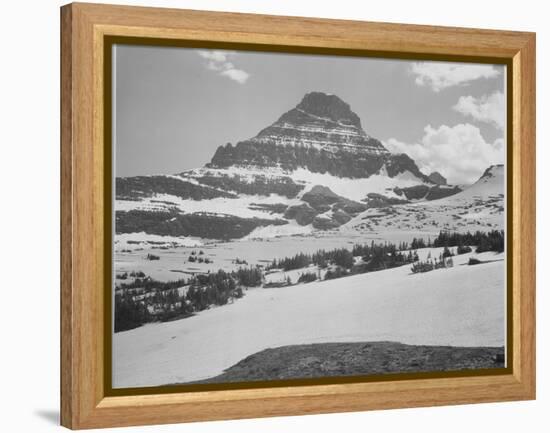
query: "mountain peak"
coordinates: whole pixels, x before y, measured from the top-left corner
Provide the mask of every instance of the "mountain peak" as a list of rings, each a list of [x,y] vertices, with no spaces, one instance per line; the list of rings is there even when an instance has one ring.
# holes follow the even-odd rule
[[[445,177],[441,175],[438,171],[433,171],[428,177],[432,182],[438,185],[447,185],[447,181]]]
[[[504,175],[504,165],[502,164],[495,164],[490,166],[489,166],[480,177],[477,182],[485,182],[490,179],[494,177],[503,177]]]
[[[495,164],[497,165],[492,165],[487,168],[477,181],[468,187],[462,192],[456,195],[456,199],[469,199],[473,198],[480,199],[486,199],[499,196],[504,197],[505,189],[504,168],[504,164]]]
[[[362,129],[360,119],[351,109],[349,105],[337,96],[320,92],[311,92],[306,94],[296,106],[283,114],[274,123],[260,131],[255,137],[239,142],[234,146],[219,146],[208,167],[222,168],[234,165],[262,167],[276,167],[286,170],[294,170],[300,167],[306,168],[313,172],[328,173],[340,177],[368,177],[377,172],[390,156],[389,152],[380,141],[370,136]]]
[[[347,126],[354,126],[361,129],[361,124],[359,116],[351,110],[350,105],[345,102],[337,96],[332,94],[328,94],[321,92],[315,91],[306,94],[296,108],[297,109],[312,115],[332,120],[332,121],[343,124]]]

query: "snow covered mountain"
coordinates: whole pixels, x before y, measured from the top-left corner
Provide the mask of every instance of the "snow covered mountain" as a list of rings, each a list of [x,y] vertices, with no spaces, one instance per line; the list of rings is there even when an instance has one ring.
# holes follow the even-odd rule
[[[493,165],[487,168],[480,178],[473,184],[452,198],[456,201],[470,200],[474,198],[485,200],[489,200],[496,197],[503,196],[504,192],[505,176],[505,172],[504,165],[500,164],[497,165]]]
[[[234,147],[230,144],[218,148],[209,166],[213,168],[226,168],[232,166],[278,167],[287,170],[294,170],[301,167],[313,172],[327,173],[337,176],[357,178],[367,177],[379,170],[390,155],[380,141],[367,135],[362,129],[360,120],[347,104],[336,96],[317,92],[307,93],[297,106],[284,114],[273,124],[259,132],[256,137],[237,143]]]
[[[449,185],[439,173],[424,174],[408,155],[390,153],[381,142],[364,131],[359,118],[344,101],[334,95],[314,92],[305,95],[298,105],[285,113],[275,122],[250,139],[219,147],[209,163],[202,167],[173,175],[141,176],[116,179],[116,234],[143,233],[147,235],[228,240],[232,239],[308,233],[317,230],[332,230],[342,227],[360,227],[356,220],[373,212],[439,202],[463,195],[470,201],[483,178],[492,179],[488,184],[503,182],[496,169],[489,169],[476,184],[464,191],[459,187]]]
[[[488,168],[476,182],[459,193],[437,200],[416,202],[375,209],[371,208],[352,219],[343,228],[361,232],[370,232],[383,233],[399,231],[424,231],[431,228],[435,232],[442,230],[456,231],[460,232],[482,230],[504,229],[505,201],[505,174],[503,165],[493,165]]]

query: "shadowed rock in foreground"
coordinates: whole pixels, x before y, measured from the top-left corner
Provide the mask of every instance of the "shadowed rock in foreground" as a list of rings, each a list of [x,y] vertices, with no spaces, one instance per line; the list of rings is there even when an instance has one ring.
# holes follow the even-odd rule
[[[391,342],[373,342],[371,343],[332,343],[285,346],[261,351],[248,357],[226,370],[223,374],[197,383],[210,383],[296,379],[301,378],[314,378],[334,376],[357,376],[393,373],[435,372],[495,368],[504,368],[504,347],[417,346]]]

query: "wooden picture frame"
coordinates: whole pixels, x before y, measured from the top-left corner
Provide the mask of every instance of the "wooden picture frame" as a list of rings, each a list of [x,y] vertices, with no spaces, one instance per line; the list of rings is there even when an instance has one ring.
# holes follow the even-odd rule
[[[61,425],[75,429],[351,411],[535,399],[535,37],[533,33],[256,15],[74,3],[61,7],[61,400]],[[133,395],[109,392],[105,379],[109,372],[105,342],[110,332],[104,321],[110,302],[103,289],[110,281],[110,256],[105,253],[110,233],[111,205],[104,199],[110,196],[110,161],[104,145],[110,133],[103,120],[111,112],[105,101],[107,41],[122,37],[177,44],[182,41],[195,46],[241,47],[271,51],[328,53],[435,60],[492,61],[508,65],[508,112],[509,166],[508,249],[510,253],[508,305],[510,318],[508,337],[511,364],[503,374],[485,374],[387,378],[363,381],[321,382],[314,384],[244,387],[237,389],[212,388],[185,392],[137,392]]]

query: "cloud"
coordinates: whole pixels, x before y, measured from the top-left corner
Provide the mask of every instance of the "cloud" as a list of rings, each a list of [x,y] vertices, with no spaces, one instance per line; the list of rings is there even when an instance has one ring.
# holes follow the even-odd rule
[[[453,108],[455,110],[478,121],[492,124],[500,129],[504,129],[506,118],[506,106],[504,94],[498,91],[490,95],[486,95],[479,98],[476,98],[472,96],[464,96],[460,97],[457,103]]]
[[[231,79],[238,82],[238,83],[243,84],[246,82],[249,77],[248,73],[242,70],[238,69],[231,68],[225,70],[220,73],[220,75],[229,77]]]
[[[470,184],[476,181],[487,167],[493,164],[503,163],[505,157],[504,140],[500,138],[491,143],[484,140],[478,127],[471,124],[459,124],[452,127],[445,125],[435,128],[429,125],[424,128],[424,135],[420,143],[407,144],[392,138],[383,144],[393,153],[405,153],[415,160],[422,171],[428,174],[434,171],[439,171],[452,184]]]
[[[210,51],[200,50],[196,52],[203,58],[207,60],[206,65],[207,69],[218,72],[222,76],[229,78],[243,85],[251,75],[244,70],[236,68],[232,62],[228,60],[236,54],[236,53],[232,51],[208,50]]]
[[[229,55],[234,54],[234,52],[228,51],[223,51],[211,50],[209,51],[199,50],[198,53],[200,56],[213,62],[215,62],[222,63],[227,61]]]
[[[415,83],[420,86],[429,86],[433,91],[438,92],[443,89],[454,86],[463,85],[471,81],[477,80],[481,78],[493,78],[500,75],[500,71],[492,65],[455,63],[431,62],[416,62],[411,65],[411,73],[416,76]]]

